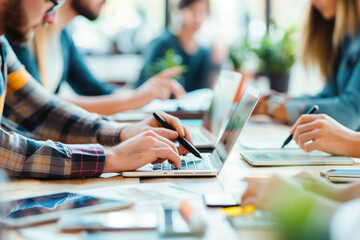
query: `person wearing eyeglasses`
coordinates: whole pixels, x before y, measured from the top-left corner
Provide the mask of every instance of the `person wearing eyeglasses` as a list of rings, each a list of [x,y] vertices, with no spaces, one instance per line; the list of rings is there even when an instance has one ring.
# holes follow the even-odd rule
[[[183,147],[177,148],[173,141],[180,136],[186,138],[192,143],[191,137],[186,128],[181,125],[179,119],[164,113],[159,114],[177,131],[172,131],[162,127],[156,119],[152,117],[138,123],[127,125],[106,121],[97,114],[92,114],[74,105],[59,99],[46,91],[25,69],[18,60],[5,38],[4,34],[20,43],[27,41],[33,31],[43,24],[55,22],[56,12],[63,2],[47,0],[0,0],[0,98],[0,117],[5,117],[14,123],[20,129],[24,129],[31,132],[35,135],[35,139],[29,138],[16,133],[0,129],[0,168],[5,170],[10,176],[19,177],[46,178],[74,178],[95,177],[107,172],[120,172],[126,170],[133,170],[150,163],[159,163],[167,159],[176,167],[180,166],[180,155],[188,153]]]
[[[59,12],[57,23],[49,25],[36,31],[34,38],[26,45],[20,45],[10,39],[9,42],[20,61],[31,75],[43,85],[49,92],[58,94],[67,82],[78,95],[71,98],[62,98],[65,100],[73,103],[83,108],[88,111],[104,115],[109,115],[128,110],[132,110],[140,108],[149,103],[155,99],[168,99],[172,95],[179,98],[186,93],[182,86],[172,78],[182,72],[182,68],[179,67],[166,70],[150,79],[136,90],[126,89],[102,82],[93,75],[87,66],[65,27],[77,16],[82,16],[92,21],[97,19],[105,2],[104,0],[68,0],[55,6],[55,10],[64,5]]]

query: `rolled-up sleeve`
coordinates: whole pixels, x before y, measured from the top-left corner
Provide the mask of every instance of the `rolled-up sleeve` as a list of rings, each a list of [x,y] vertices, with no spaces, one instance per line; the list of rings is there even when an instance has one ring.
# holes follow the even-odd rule
[[[17,177],[50,178],[60,179],[69,178],[96,177],[102,173],[105,165],[105,152],[103,147],[99,144],[112,146],[120,143],[120,132],[125,125],[108,122],[98,115],[89,113],[73,104],[67,103],[51,95],[27,73],[25,69],[19,62],[5,39],[0,37],[1,54],[6,60],[6,69],[3,73],[8,77],[0,82],[0,107],[4,106],[3,115],[16,125],[45,141],[38,141],[0,128],[0,167],[6,170],[9,175]],[[78,145],[68,145],[74,143]]]
[[[287,113],[291,124],[295,123],[299,116],[307,111],[308,108],[315,104],[319,106],[319,113],[327,114],[345,126],[356,131],[360,128],[360,59],[353,68],[346,70],[349,77],[343,89],[338,89],[341,87],[330,86],[330,89],[336,89],[340,94],[330,93],[328,88],[324,89],[325,93],[313,98],[303,98],[290,101],[286,104]],[[334,96],[328,96],[332,94]]]
[[[36,135],[38,139],[49,139],[69,144],[78,144],[97,143],[108,146],[113,146],[120,143],[120,132],[125,125],[117,123],[113,123],[105,120],[100,116],[96,114],[92,114],[72,104],[61,100],[50,94],[38,83],[22,68],[22,69],[9,75],[8,80],[4,111],[4,116],[24,129]]]
[[[104,148],[96,144],[74,145],[68,145],[51,141],[37,141],[29,139],[15,133],[8,133],[0,128],[0,167],[6,170],[10,176],[55,179],[79,178],[86,177],[98,177],[103,171],[105,160]]]

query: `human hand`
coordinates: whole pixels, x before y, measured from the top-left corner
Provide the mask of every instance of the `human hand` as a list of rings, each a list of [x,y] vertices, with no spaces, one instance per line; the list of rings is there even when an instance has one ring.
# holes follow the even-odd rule
[[[360,140],[359,138],[359,134],[345,127],[327,115],[321,114],[317,115],[302,115],[291,129],[290,134],[293,134],[293,138],[298,145],[306,152],[310,152],[316,150],[323,151],[332,154],[339,155],[343,155],[355,157],[360,156],[360,151],[358,151],[357,146]]]
[[[311,183],[319,182],[320,178],[321,177],[316,177],[312,174],[306,171],[303,171],[293,176],[294,179],[305,182],[313,182]]]
[[[167,160],[177,168],[180,168],[181,161],[178,152],[174,143],[150,130],[148,130],[122,143],[116,147],[106,150],[106,158],[105,162],[104,173],[135,170],[149,163],[155,164],[157,163],[161,163]]]
[[[310,191],[334,200],[341,201],[342,196],[341,195],[342,188],[329,182],[322,177],[313,175],[308,172],[303,171],[291,177],[301,183],[306,190]]]
[[[259,100],[254,109],[253,114],[256,115],[260,114],[263,115],[267,114],[267,102],[269,99],[271,95],[263,95]]]
[[[139,134],[150,130],[163,137],[168,139],[172,141],[176,141],[179,136],[184,137],[192,144],[192,140],[191,135],[189,131],[186,127],[181,124],[179,119],[163,112],[158,112],[158,114],[162,116],[166,122],[170,124],[176,131],[170,130],[165,128],[152,116],[145,120],[135,124],[130,125],[124,128],[121,132],[120,137],[121,141],[125,141]],[[187,154],[189,152],[181,145],[178,150],[181,155]]]
[[[299,190],[303,190],[301,184],[292,179],[288,178],[283,178],[274,174],[273,176],[266,178],[255,178],[249,177],[244,179],[249,183],[247,189],[243,195],[241,205],[243,206],[250,205],[254,205],[256,208],[266,210],[276,210],[281,207],[282,203],[286,200],[286,196],[294,196],[295,194],[299,194]]]
[[[309,192],[302,189],[301,184],[292,178],[284,178],[277,176],[261,179],[248,178],[248,188],[242,199],[242,206],[253,205],[258,209],[270,211],[274,217],[279,230],[279,237],[285,239],[320,239],[328,233],[330,221],[335,210],[339,207],[339,203]]]
[[[149,102],[154,99],[160,99],[164,100],[169,99],[172,94],[177,98],[182,97],[186,93],[183,87],[176,80],[172,79],[175,76],[181,74],[183,70],[182,67],[176,67],[167,69],[149,79],[142,85],[137,89],[137,94],[143,98],[149,99]]]

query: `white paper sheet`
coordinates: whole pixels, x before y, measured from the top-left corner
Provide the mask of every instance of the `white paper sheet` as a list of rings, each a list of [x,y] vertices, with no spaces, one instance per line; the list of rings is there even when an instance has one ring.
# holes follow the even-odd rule
[[[146,112],[166,111],[171,112],[177,111],[179,107],[180,109],[186,111],[205,111],[209,108],[213,94],[213,91],[210,89],[200,89],[188,93],[181,98],[177,100],[172,99],[166,100],[162,100],[156,99],[147,105],[142,108],[141,111]]]
[[[177,201],[186,200],[193,200],[201,198],[201,195],[187,190],[175,184],[171,183],[151,183],[147,184],[129,184],[114,186],[93,189],[83,190],[80,193],[98,197],[105,197],[114,199],[118,199],[132,201],[139,205],[166,203]]]

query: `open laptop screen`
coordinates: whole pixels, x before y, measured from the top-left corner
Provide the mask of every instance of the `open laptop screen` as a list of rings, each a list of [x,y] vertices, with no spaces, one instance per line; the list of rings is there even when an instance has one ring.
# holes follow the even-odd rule
[[[216,164],[221,167],[232,149],[242,130],[245,124],[249,118],[261,94],[259,90],[249,86],[246,89],[241,99],[232,114],[228,122],[219,142],[217,144],[214,151],[218,156],[221,162]]]
[[[227,120],[228,115],[236,94],[238,88],[241,82],[242,74],[235,72],[225,70],[221,70],[219,77],[214,89],[213,99],[212,100],[208,111],[204,114],[203,121],[203,126],[213,134],[213,135],[217,137],[223,129],[224,121]]]

